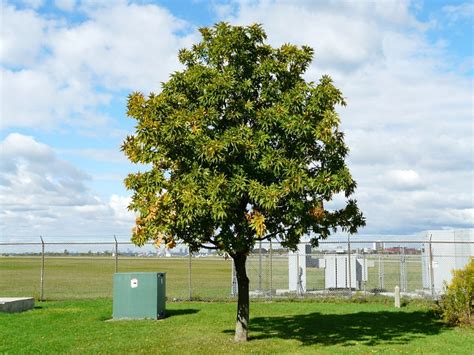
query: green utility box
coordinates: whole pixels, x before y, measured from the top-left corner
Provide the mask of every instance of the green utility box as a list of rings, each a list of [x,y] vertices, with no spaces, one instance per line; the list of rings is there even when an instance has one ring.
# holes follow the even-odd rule
[[[113,301],[113,319],[156,319],[163,318],[165,314],[166,277],[166,273],[146,272],[136,272],[132,273],[114,273]]]

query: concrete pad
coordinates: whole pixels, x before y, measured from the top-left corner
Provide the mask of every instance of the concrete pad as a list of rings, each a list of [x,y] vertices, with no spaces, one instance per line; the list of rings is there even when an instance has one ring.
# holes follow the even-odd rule
[[[252,297],[266,297],[270,295],[270,292],[265,290],[266,291],[260,290],[256,290],[252,291],[249,291],[249,296]]]
[[[0,297],[0,312],[6,312],[10,313],[17,312],[21,312],[26,310],[33,309],[34,305],[34,297]]]

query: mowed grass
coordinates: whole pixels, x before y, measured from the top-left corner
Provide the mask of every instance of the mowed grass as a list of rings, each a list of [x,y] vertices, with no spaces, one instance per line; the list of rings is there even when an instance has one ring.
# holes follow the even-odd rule
[[[110,321],[112,310],[112,284],[115,265],[114,258],[95,257],[47,257],[45,264],[45,296],[47,300],[58,300],[38,303],[34,310],[18,314],[0,314],[0,353],[224,353],[369,353],[374,352],[397,353],[472,353],[474,333],[472,329],[450,328],[443,325],[424,306],[412,304],[398,310],[386,304],[374,303],[325,303],[307,300],[295,302],[281,301],[270,303],[260,301],[251,303],[250,341],[245,344],[235,344],[232,339],[236,307],[234,301],[205,303],[195,302],[167,302],[168,317],[158,321]],[[0,296],[39,296],[39,287],[41,259],[37,257],[0,257]],[[119,272],[146,271],[167,272],[167,300],[189,298],[189,260],[185,258],[123,258],[119,260]],[[231,262],[222,258],[193,258],[191,275],[192,297],[229,298],[231,283]],[[252,257],[247,266],[252,289],[288,288],[288,261],[286,257],[263,258],[261,264],[258,258]],[[308,269],[308,288],[321,289],[324,285],[324,269]],[[399,264],[394,259],[385,261],[386,283],[396,283],[399,276]],[[413,262],[408,265],[409,283],[417,282],[422,270],[418,263]],[[372,285],[379,281],[373,276]],[[375,266],[370,272],[377,275]]]
[[[168,302],[167,307],[167,318],[159,320],[110,321],[112,310],[112,300],[92,300],[56,301],[40,303],[33,310],[16,314],[0,313],[0,353],[69,353],[73,354],[94,353],[211,353],[285,353],[289,354],[306,353],[390,353],[471,354],[474,347],[474,330],[467,328],[451,328],[445,326],[432,316],[428,309],[413,304],[398,310],[389,305],[373,304],[298,302],[252,302],[251,307],[250,342],[236,345],[233,341],[233,329],[236,305],[232,302]]]
[[[49,300],[111,298],[112,294],[113,275],[115,270],[115,261],[113,257],[77,257],[73,256],[63,257],[55,257],[47,256],[45,262],[44,285],[44,297]],[[207,257],[205,258],[193,258],[191,262],[191,297],[196,298],[230,298],[232,265],[231,260],[217,257]],[[167,295],[169,299],[188,299],[190,295],[189,288],[189,259],[185,257],[179,258],[161,258],[119,257],[118,272],[149,271],[167,273]],[[0,257],[0,296],[33,296],[39,299],[40,291],[40,273],[41,261],[40,257]],[[255,255],[248,259],[247,268],[251,290],[288,289],[288,258],[284,256],[274,255],[271,261],[267,254],[260,259]],[[387,256],[382,259],[384,266],[384,288],[390,290],[400,283],[400,271],[399,256]],[[421,256],[411,256],[406,262],[409,290],[414,291],[422,288],[421,277]],[[307,290],[324,290],[324,269],[307,268]],[[376,266],[368,269],[369,279],[365,290],[370,290],[379,287],[378,258],[372,257]]]

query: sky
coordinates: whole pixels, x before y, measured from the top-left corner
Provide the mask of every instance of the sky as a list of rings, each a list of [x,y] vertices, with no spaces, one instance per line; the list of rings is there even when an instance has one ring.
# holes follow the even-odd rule
[[[306,80],[316,81],[324,74],[330,74],[349,104],[338,109],[350,151],[348,165],[358,185],[355,197],[367,220],[367,226],[359,231],[365,235],[413,235],[425,230],[474,228],[474,195],[473,44],[474,4],[470,1],[427,0],[291,1],[181,1],[3,0],[1,4],[0,175],[0,241],[23,241],[40,236],[74,240],[88,238],[107,239],[114,235],[129,239],[135,216],[127,210],[130,194],[123,186],[125,175],[140,169],[128,162],[120,150],[123,139],[134,131],[134,121],[125,115],[127,95],[134,91],[158,92],[171,73],[181,68],[177,58],[178,49],[189,47],[200,40],[198,29],[223,20],[236,25],[262,24],[268,35],[268,43],[277,47],[287,42],[314,47],[315,59],[305,75]]]

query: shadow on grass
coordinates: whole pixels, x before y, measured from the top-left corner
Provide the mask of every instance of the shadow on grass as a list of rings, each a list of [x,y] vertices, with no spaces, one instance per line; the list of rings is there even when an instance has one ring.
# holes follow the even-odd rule
[[[166,314],[165,317],[166,318],[183,315],[192,314],[198,313],[200,311],[197,309],[167,309],[165,313]]]
[[[323,314],[316,312],[302,315],[275,317],[258,317],[250,320],[250,340],[275,338],[299,340],[304,345],[311,345],[315,344],[352,346],[358,344],[373,346],[380,344],[404,344],[415,339],[438,334],[447,328],[433,317],[430,313],[418,311],[414,312],[391,312],[382,311],[378,312],[362,312],[350,314]],[[233,333],[233,330],[226,330],[225,333]]]
[[[165,312],[165,316],[162,318],[157,319],[157,321],[159,321],[173,317],[177,316],[190,314],[194,314],[199,312],[199,310],[195,309],[181,309],[179,310],[166,310]],[[136,318],[120,318],[116,319],[112,318],[109,316],[104,316],[99,319],[106,322],[127,321],[146,320],[150,320],[155,321],[155,319],[140,318],[134,319]]]

